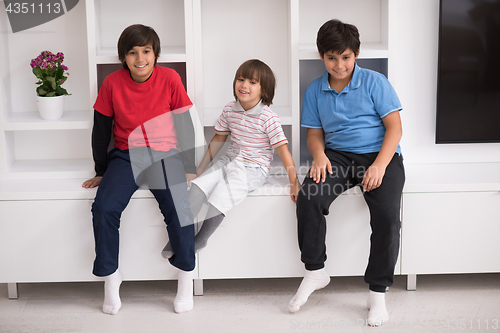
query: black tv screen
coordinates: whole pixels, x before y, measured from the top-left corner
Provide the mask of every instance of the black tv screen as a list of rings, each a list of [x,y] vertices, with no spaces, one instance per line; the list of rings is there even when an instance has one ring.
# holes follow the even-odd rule
[[[440,0],[439,47],[436,137],[436,143],[475,143],[500,142],[500,0]]]

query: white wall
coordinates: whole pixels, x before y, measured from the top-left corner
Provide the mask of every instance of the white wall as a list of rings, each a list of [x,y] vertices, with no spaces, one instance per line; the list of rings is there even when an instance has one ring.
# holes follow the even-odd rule
[[[391,33],[398,42],[390,45],[392,66],[391,80],[396,89],[404,108],[401,114],[403,122],[403,131],[402,148],[406,164],[425,163],[453,163],[476,162],[500,162],[500,143],[484,144],[435,144],[435,129],[438,45],[439,0],[399,0],[393,2],[395,17],[391,17]]]
[[[8,55],[10,63],[8,67],[10,71],[10,80],[12,112],[32,112],[37,110],[36,97],[37,79],[32,73],[30,65],[31,59],[36,58],[43,50],[48,50],[54,53],[63,52],[65,56],[64,63],[68,68],[69,78],[62,86],[72,95],[65,98],[65,110],[87,110],[91,107],[89,103],[89,83],[85,22],[85,7],[83,3],[76,6],[66,14],[56,19],[24,31],[12,33],[9,26],[7,31],[8,45]]]

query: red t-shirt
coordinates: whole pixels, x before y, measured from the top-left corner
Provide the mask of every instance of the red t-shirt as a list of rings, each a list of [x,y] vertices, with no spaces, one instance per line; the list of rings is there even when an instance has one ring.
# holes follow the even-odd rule
[[[179,75],[175,70],[155,65],[152,75],[147,81],[140,83],[133,81],[127,69],[121,69],[108,75],[101,86],[98,96],[94,105],[94,109],[104,115],[114,119],[113,133],[116,147],[122,150],[137,147],[147,146],[157,151],[167,151],[177,147],[178,143],[172,113],[178,114],[190,110],[192,103],[183,86]]]

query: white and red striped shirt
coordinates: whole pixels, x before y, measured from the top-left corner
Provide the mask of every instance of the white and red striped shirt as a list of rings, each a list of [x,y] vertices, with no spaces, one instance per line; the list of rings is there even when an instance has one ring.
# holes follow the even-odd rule
[[[226,151],[226,155],[231,158],[236,158],[253,162],[258,163],[263,166],[270,168],[275,148],[281,145],[288,143],[287,139],[283,132],[279,117],[266,105],[261,101],[252,109],[245,111],[238,101],[233,101],[225,106],[215,126],[216,134],[227,135],[231,134],[230,139],[230,145]]]

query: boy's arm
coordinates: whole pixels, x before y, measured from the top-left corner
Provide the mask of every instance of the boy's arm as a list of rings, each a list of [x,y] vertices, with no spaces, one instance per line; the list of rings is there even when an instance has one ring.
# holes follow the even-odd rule
[[[370,191],[379,187],[382,183],[386,168],[392,159],[396,151],[402,136],[402,128],[400,116],[400,111],[395,111],[384,117],[382,120],[386,130],[383,142],[380,150],[375,160],[365,173],[362,182],[365,191]]]
[[[180,151],[182,152],[185,172],[187,175],[192,174],[196,174],[195,153],[195,133],[193,123],[189,111],[184,112],[179,114],[173,114],[174,124],[177,135],[177,139]]]
[[[196,171],[197,171],[197,175],[201,175],[205,170],[208,165],[213,159],[215,157],[222,147],[225,141],[227,140],[228,134],[218,134],[216,133],[210,142],[202,160],[199,166]]]
[[[298,192],[300,188],[300,184],[297,177],[296,168],[293,161],[292,157],[288,149],[287,144],[283,144],[275,148],[279,155],[288,175],[291,187],[290,190],[290,196],[293,202],[296,202]]]
[[[311,167],[309,176],[317,183],[320,181],[324,182],[326,179],[326,172],[332,175],[332,167],[330,161],[325,154],[325,150],[324,131],[322,128],[307,128],[307,145],[310,152],[313,158],[313,162]]]
[[[111,140],[112,132],[113,118],[106,116],[94,109],[94,122],[92,132],[92,149],[96,175],[95,177],[84,182],[82,187],[89,188],[93,188],[99,185],[102,178],[107,168],[107,158],[108,148]]]

